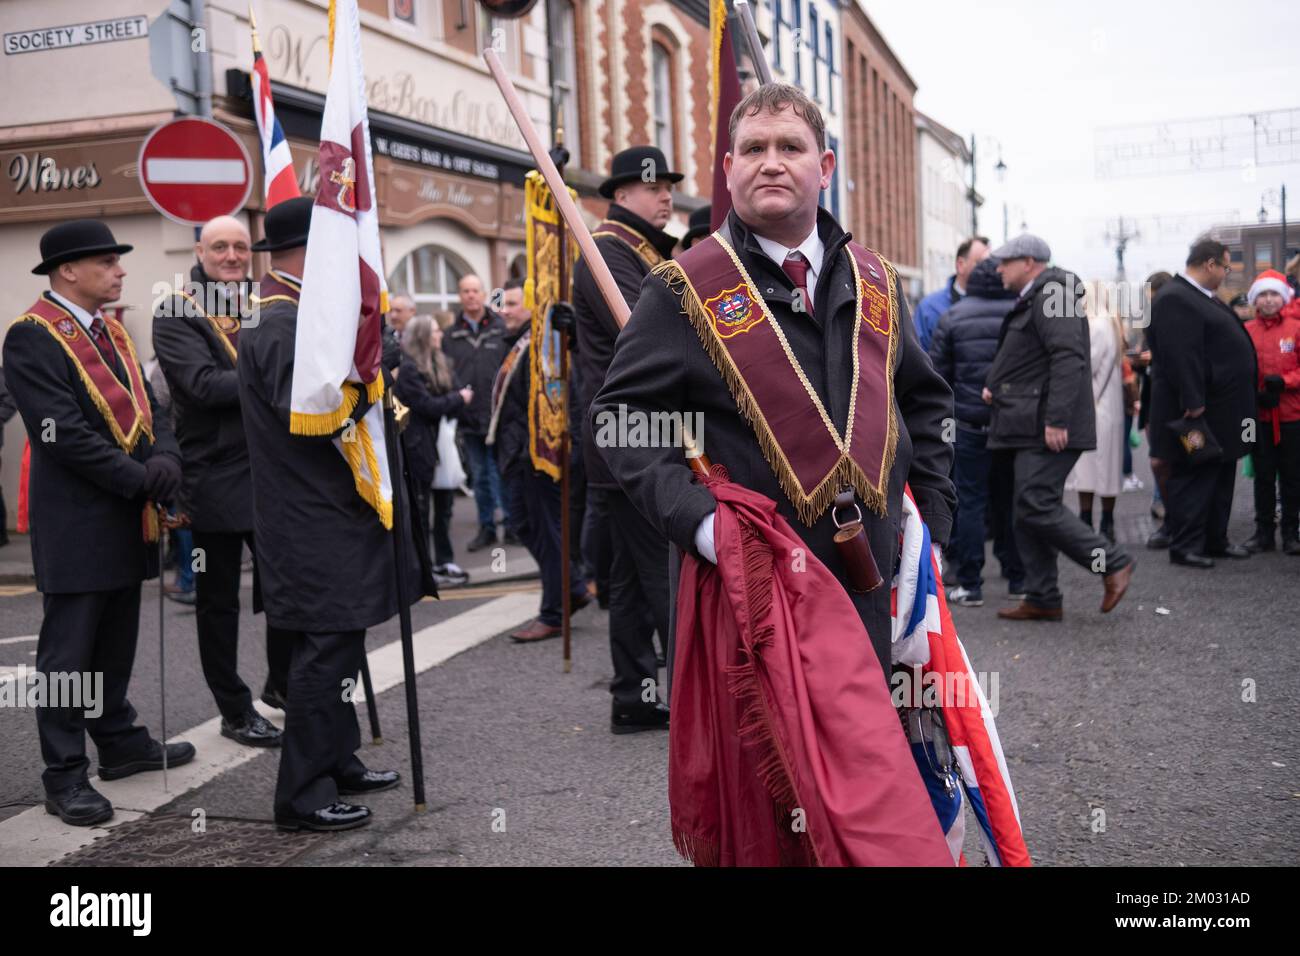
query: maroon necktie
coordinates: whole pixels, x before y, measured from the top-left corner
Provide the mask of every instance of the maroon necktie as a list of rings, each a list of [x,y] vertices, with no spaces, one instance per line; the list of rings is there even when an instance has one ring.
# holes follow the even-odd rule
[[[789,254],[782,264],[782,269],[793,282],[796,288],[801,291],[805,311],[811,315],[814,310],[813,301],[807,286],[807,276],[809,269],[809,263],[798,251]]]
[[[100,354],[112,370],[115,365],[112,350],[104,322],[99,316],[94,316],[90,326],[90,335]]]

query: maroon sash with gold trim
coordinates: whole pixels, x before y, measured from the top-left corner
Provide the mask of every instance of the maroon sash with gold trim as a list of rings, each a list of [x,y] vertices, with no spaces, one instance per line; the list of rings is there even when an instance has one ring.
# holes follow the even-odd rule
[[[663,257],[649,240],[635,229],[613,220],[606,219],[599,224],[597,228],[592,234],[593,238],[610,237],[617,238],[628,245],[652,268],[665,261]]]
[[[40,324],[61,345],[72,360],[93,402],[103,416],[117,444],[129,455],[142,435],[153,442],[151,410],[140,366],[132,343],[124,325],[109,317],[102,317],[117,358],[126,370],[130,389],[118,378],[86,331],[73,315],[59,304],[42,295],[19,320]]]
[[[882,515],[887,507],[888,478],[897,443],[897,422],[894,414],[893,371],[898,329],[892,267],[880,256],[850,241],[846,248],[856,285],[855,349],[847,431],[843,436],[830,418],[766,303],[726,238],[718,231],[655,270],[681,298],[683,310],[728,386],[742,415],[751,424],[765,457],[803,522],[810,527],[822,516],[839,491],[850,485],[871,509]]]
[[[301,291],[301,284],[271,269],[266,273],[259,282],[259,293],[250,298],[255,308],[259,308],[277,301],[289,301],[296,307],[299,302]]]
[[[177,294],[188,302],[205,319],[224,347],[227,354],[233,364],[237,363],[238,334],[240,329],[240,318],[236,307],[236,315],[215,314],[209,313],[201,302],[184,290],[177,290]]]

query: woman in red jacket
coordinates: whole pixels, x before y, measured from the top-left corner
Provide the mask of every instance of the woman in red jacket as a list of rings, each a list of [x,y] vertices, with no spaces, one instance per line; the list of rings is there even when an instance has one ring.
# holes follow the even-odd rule
[[[1300,354],[1296,353],[1300,335],[1300,302],[1293,301],[1293,291],[1283,275],[1271,269],[1258,275],[1247,296],[1257,316],[1245,324],[1258,355],[1258,427],[1254,446],[1256,534],[1244,545],[1253,552],[1274,550],[1275,482],[1280,477],[1282,506],[1281,533],[1283,550],[1289,555],[1300,555],[1300,370]]]

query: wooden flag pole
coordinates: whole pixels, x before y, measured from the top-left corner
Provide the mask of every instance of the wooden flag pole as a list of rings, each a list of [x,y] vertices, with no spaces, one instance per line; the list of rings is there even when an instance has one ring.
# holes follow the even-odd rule
[[[524,105],[497,54],[489,47],[482,55],[525,141],[538,169],[551,191],[563,220],[574,237],[612,316],[621,330],[630,319],[630,310],[567,188],[530,118]],[[700,475],[707,475],[710,465],[708,458],[694,447],[693,442],[686,438],[686,453],[689,466]]]
[[[768,85],[774,82],[773,76],[760,40],[752,8],[747,0],[735,0],[734,6],[742,28],[751,57],[761,85]]]

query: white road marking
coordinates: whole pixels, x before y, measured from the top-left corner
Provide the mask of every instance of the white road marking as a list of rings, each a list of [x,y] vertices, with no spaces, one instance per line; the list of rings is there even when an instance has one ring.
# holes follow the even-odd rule
[[[36,641],[39,639],[39,635],[27,635],[0,639],[0,645],[4,645],[32,641]]]
[[[169,792],[163,792],[161,773],[144,773],[116,781],[91,780],[92,784],[115,805],[116,815],[103,826],[84,828],[67,826],[39,805],[0,822],[0,860],[6,866],[45,866],[85,847],[113,827],[134,820],[266,752],[258,748],[244,747],[220,735],[219,715],[170,739],[174,742],[183,740],[192,743],[198,752],[193,762],[167,772]],[[538,600],[535,591],[501,597],[414,633],[413,638],[416,672],[421,673],[534,617]],[[401,640],[387,644],[367,654],[376,694],[403,683]],[[282,718],[283,714],[255,700],[255,706],[265,717]]]

